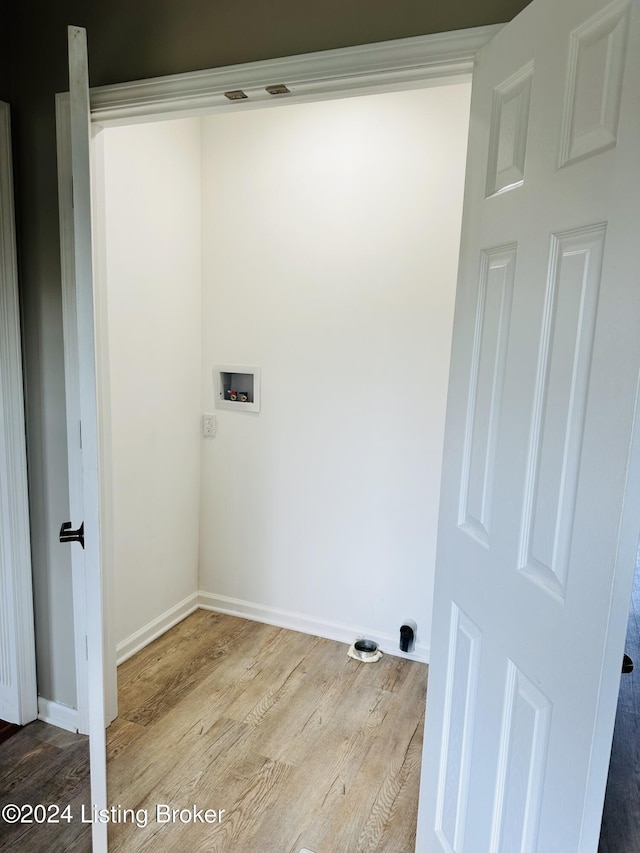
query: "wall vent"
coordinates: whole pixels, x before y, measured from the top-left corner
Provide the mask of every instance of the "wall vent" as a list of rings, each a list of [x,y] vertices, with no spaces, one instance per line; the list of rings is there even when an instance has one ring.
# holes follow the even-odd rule
[[[266,91],[271,95],[278,95],[290,93],[289,88],[284,84],[277,84],[275,85],[271,85],[266,87]]]
[[[247,99],[248,97],[244,91],[240,90],[232,90],[224,93],[224,96],[228,99],[232,101]]]

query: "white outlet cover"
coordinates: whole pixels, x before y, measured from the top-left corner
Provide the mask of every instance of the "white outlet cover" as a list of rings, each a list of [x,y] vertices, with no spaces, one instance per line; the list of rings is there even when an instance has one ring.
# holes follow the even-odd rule
[[[203,437],[208,438],[213,438],[216,436],[217,428],[217,417],[213,414],[204,414],[202,420],[202,429]]]

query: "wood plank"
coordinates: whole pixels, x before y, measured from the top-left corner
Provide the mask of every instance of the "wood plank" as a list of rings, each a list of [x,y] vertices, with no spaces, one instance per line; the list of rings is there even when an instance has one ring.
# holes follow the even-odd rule
[[[359,840],[359,846],[361,850],[391,851],[412,850],[415,843],[415,833],[413,827],[417,821],[418,796],[422,756],[424,717],[417,726],[402,763],[396,775],[390,773],[383,784],[371,812],[371,816]],[[376,839],[377,845],[363,846],[363,841]]]
[[[197,611],[182,623],[183,628],[176,638],[175,644],[169,649],[168,633],[143,650],[141,660],[132,657],[130,666],[123,664],[122,685],[119,672],[118,698],[122,705],[119,715],[134,723],[146,725],[165,714],[206,677],[219,659],[225,656],[236,641],[236,635],[242,631],[251,633],[252,625],[243,626],[243,620],[235,619],[231,622],[221,621],[218,614],[202,611]],[[171,667],[165,666],[165,660],[170,651]]]
[[[145,808],[152,814],[158,801],[179,808],[193,807],[226,809],[220,825],[110,825],[110,851],[183,850],[187,839],[190,851],[233,853],[242,850],[298,852],[304,845],[313,850],[383,850],[407,853],[414,845],[426,681],[426,666],[386,655],[376,664],[362,664],[347,658],[347,645],[226,616],[196,612],[123,667],[120,683],[127,696],[123,717],[115,722],[108,731],[110,801],[129,808]]]
[[[20,730],[21,726],[0,719],[0,744],[6,740],[14,734]]]
[[[0,745],[0,808],[9,803],[20,805],[56,805],[62,810],[69,804],[73,821],[54,824],[2,824],[0,828],[0,851],[25,850],[35,853],[63,853],[73,850],[77,853],[91,853],[91,825],[81,823],[82,806],[88,809],[90,805],[89,754],[88,738],[61,730],[40,721],[36,721],[25,726],[9,740]]]

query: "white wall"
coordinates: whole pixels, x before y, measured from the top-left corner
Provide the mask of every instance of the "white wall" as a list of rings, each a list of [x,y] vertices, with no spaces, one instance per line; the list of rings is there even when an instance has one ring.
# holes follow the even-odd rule
[[[201,310],[201,136],[199,119],[183,120],[105,130],[106,241],[113,474],[114,548],[117,640],[119,644],[196,591],[199,541]]]
[[[250,603],[275,617],[301,613],[306,619],[358,628],[374,636],[390,635],[396,641],[402,618],[416,618],[423,650],[429,642],[442,445],[462,201],[470,89],[467,84],[209,117],[203,120],[203,399],[205,410],[214,410],[213,364],[258,364],[262,369],[262,412],[255,414],[218,411],[218,436],[203,445],[200,559],[200,587],[222,606],[230,598]]]

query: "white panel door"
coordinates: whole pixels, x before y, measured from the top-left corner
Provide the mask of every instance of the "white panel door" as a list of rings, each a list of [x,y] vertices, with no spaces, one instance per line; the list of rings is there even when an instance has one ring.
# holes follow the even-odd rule
[[[37,717],[37,697],[30,541],[21,348],[12,181],[10,117],[9,105],[0,102],[0,719],[22,725]]]
[[[88,673],[91,789],[92,805],[100,810],[107,807],[106,774],[102,593],[100,550],[100,531],[98,425],[97,421],[94,316],[90,157],[91,148],[87,45],[85,29],[69,27],[70,127],[73,197],[73,228],[76,330],[77,340],[65,343],[78,353],[80,406],[82,433],[82,500],[84,519],[72,519],[74,527],[84,523],[88,657]],[[92,825],[93,852],[100,853],[107,850],[107,824],[94,821]],[[65,326],[65,336],[74,334],[74,329]]]
[[[474,73],[467,180],[445,444],[430,677],[417,851],[538,851],[595,851],[597,847],[640,519],[638,432],[635,417],[640,360],[640,57],[638,0],[536,0],[479,53]]]

